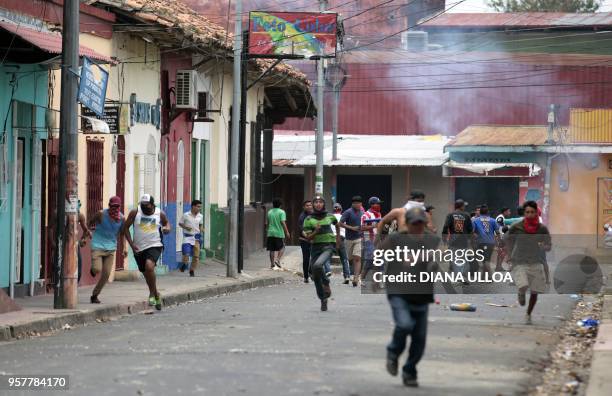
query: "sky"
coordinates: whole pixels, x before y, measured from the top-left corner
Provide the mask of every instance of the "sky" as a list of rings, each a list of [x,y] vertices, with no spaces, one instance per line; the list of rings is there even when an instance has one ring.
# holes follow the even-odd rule
[[[470,12],[474,13],[483,12],[495,12],[485,4],[488,2],[485,0],[467,0],[462,3],[458,5],[448,12],[461,12],[465,13]],[[612,11],[612,0],[604,0],[600,9],[600,11],[608,12]],[[455,4],[458,0],[446,0],[447,8]]]

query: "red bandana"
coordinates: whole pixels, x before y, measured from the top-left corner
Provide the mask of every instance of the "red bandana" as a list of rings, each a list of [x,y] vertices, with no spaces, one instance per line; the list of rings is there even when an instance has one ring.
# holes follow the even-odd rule
[[[526,232],[530,234],[535,234],[537,231],[539,227],[539,221],[538,217],[537,217],[529,219],[527,218],[524,219],[524,227]]]

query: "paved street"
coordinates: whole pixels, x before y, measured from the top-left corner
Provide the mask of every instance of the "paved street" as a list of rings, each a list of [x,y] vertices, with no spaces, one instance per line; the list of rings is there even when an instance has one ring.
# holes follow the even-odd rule
[[[407,391],[398,378],[389,377],[384,368],[385,345],[392,329],[390,311],[383,295],[361,295],[358,290],[339,284],[341,278],[335,275],[329,312],[320,312],[313,285],[305,285],[293,279],[282,285],[262,288],[168,308],[152,315],[140,314],[105,323],[99,323],[49,336],[0,344],[0,367],[7,372],[22,374],[70,374],[70,394],[123,395],[137,394],[276,395],[402,395],[408,393],[418,395],[507,395],[521,393],[537,371],[533,369],[535,363],[546,356],[556,339],[552,330],[561,321],[554,316],[567,314],[572,307],[568,296],[544,295],[536,309],[533,326],[522,325],[523,309],[486,306],[485,302],[514,304],[514,296],[502,295],[440,296],[441,305],[432,305],[426,355],[420,366],[420,389]],[[478,303],[478,312],[454,312],[444,308],[447,303],[465,301]]]

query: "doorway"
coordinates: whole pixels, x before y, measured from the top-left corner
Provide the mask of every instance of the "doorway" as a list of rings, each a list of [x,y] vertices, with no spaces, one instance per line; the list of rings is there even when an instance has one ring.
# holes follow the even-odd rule
[[[474,211],[476,207],[485,204],[489,207],[491,216],[497,215],[502,207],[509,207],[514,215],[519,202],[519,179],[515,178],[495,177],[483,177],[473,178],[466,177],[462,178],[456,178],[455,191],[455,199],[462,199],[468,202],[469,206],[465,209],[469,212]]]
[[[337,175],[337,186],[338,196],[337,200],[342,206],[344,210],[348,209],[351,205],[351,200],[353,196],[358,195],[362,197],[364,209],[368,208],[367,202],[370,197],[376,196],[382,200],[381,208],[383,215],[387,213],[391,210],[392,191],[392,175]]]

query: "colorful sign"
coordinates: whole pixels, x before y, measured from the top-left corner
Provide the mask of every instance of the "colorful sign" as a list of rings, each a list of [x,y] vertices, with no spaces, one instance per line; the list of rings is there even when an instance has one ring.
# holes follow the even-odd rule
[[[104,115],[101,117],[91,110],[90,109],[82,108],[81,115],[84,116],[82,119],[82,127],[83,133],[94,133],[92,125],[89,119],[85,117],[96,118],[105,122],[108,126],[110,134],[121,134],[120,125],[120,110],[119,106],[108,106],[104,108]]]
[[[78,94],[78,100],[85,106],[93,111],[97,115],[100,117],[104,117],[104,105],[109,73],[100,66],[94,63],[88,58],[84,56],[81,72]]]
[[[297,55],[309,58],[313,56],[334,57],[336,52],[337,22],[337,13],[307,13],[273,12],[254,11],[250,12],[249,23],[250,24],[248,53],[252,55],[269,56]]]

